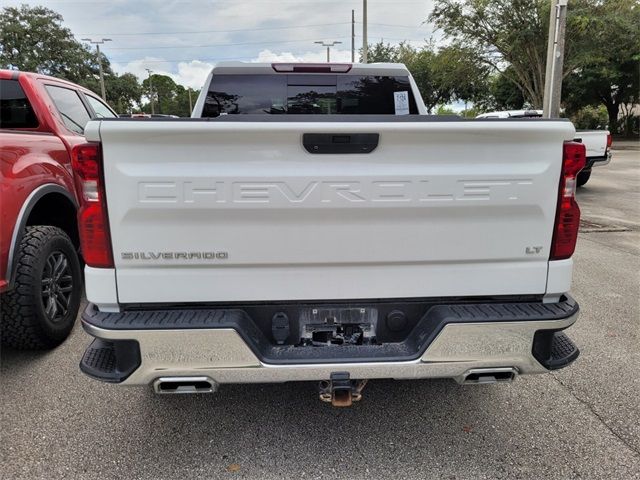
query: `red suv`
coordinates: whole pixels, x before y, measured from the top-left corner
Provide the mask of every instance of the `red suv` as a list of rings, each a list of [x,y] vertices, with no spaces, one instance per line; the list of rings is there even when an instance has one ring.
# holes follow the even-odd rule
[[[62,342],[72,330],[81,300],[82,282],[76,214],[78,204],[72,175],[70,153],[73,146],[84,141],[83,132],[85,124],[92,118],[117,117],[110,107],[91,91],[66,81],[34,73],[0,70],[0,334],[3,344],[17,348],[51,348]]]

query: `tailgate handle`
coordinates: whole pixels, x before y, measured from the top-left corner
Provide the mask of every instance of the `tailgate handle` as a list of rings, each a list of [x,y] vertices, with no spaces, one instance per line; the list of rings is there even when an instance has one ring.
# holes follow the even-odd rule
[[[332,154],[371,153],[378,145],[379,137],[379,133],[305,133],[303,136],[303,145],[308,152],[314,154]]]

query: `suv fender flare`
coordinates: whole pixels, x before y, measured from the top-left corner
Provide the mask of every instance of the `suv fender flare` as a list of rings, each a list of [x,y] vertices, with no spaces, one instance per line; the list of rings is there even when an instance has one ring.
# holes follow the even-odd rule
[[[78,205],[76,199],[67,189],[58,184],[49,183],[41,185],[32,191],[23,204],[17,217],[12,236],[9,251],[7,269],[7,281],[8,285],[7,289],[13,288],[16,274],[17,264],[15,257],[25,232],[27,221],[34,207],[42,197],[48,194],[53,193],[61,194],[69,200],[77,211]]]

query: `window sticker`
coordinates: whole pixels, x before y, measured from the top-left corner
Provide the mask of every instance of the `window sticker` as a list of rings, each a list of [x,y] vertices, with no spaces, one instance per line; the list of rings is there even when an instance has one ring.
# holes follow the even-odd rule
[[[409,115],[409,96],[407,91],[399,91],[394,93],[395,115]]]

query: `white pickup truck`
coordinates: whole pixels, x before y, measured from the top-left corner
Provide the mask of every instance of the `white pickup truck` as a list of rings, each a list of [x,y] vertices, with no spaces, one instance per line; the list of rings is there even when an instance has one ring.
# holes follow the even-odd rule
[[[612,155],[611,149],[612,145],[612,137],[609,131],[605,130],[579,130],[576,134],[576,140],[584,144],[586,149],[586,161],[585,166],[578,175],[577,182],[578,187],[585,185],[590,178],[593,167],[605,166],[611,161]]]
[[[590,178],[593,167],[606,166],[611,160],[612,154],[611,150],[612,144],[612,136],[608,130],[578,130],[574,140],[584,144],[586,149],[586,165],[578,175],[577,180],[577,186],[580,187],[586,184]],[[508,111],[501,111],[489,112],[478,115],[476,118],[480,119],[497,118],[534,118],[543,116],[543,110],[512,110]]]
[[[341,407],[361,398],[366,379],[453,378],[464,385],[508,381],[520,374],[543,373],[570,364],[579,351],[563,331],[577,320],[579,306],[569,295],[580,212],[574,197],[577,173],[585,166],[585,147],[574,141],[574,126],[567,120],[490,121],[428,116],[413,80],[402,64],[254,64],[230,63],[215,66],[189,119],[92,120],[84,130],[88,143],[73,149],[73,164],[82,204],[79,219],[89,305],[82,316],[83,327],[94,339],[81,359],[81,369],[94,379],[126,385],[152,385],[157,393],[213,392],[224,383],[319,381],[320,399]]]

